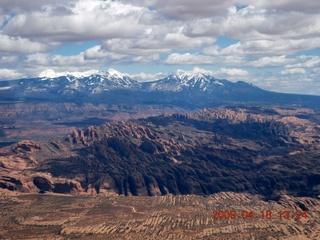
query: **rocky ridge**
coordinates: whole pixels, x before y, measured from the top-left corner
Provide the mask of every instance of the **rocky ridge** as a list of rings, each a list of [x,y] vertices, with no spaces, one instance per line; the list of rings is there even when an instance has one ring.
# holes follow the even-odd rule
[[[275,199],[285,192],[292,195],[314,197],[319,195],[319,155],[320,151],[319,126],[319,114],[309,109],[251,108],[225,108],[221,109],[207,109],[191,114],[176,114],[169,116],[150,117],[146,119],[110,123],[76,130],[66,137],[45,142],[24,141],[1,149],[0,158],[1,173],[0,187],[11,191],[30,192],[49,192],[73,194],[134,195],[151,196],[171,194],[190,194],[207,195],[222,191],[247,192]]]

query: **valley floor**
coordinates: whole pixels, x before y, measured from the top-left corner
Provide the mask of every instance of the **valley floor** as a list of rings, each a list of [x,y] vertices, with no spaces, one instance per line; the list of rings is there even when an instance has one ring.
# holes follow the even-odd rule
[[[95,196],[79,196],[48,194],[17,194],[2,191],[0,198],[0,239],[320,239],[320,198],[300,198],[284,195],[277,201],[263,201],[259,195],[239,194],[228,192],[223,192],[204,197],[192,195],[176,196],[171,195],[156,197]]]

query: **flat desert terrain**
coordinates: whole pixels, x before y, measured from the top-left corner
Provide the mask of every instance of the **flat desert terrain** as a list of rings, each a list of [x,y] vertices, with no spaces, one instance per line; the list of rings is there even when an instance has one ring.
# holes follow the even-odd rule
[[[320,239],[320,198],[291,197],[284,194],[278,201],[264,201],[259,195],[241,194],[229,192],[224,192],[206,196],[185,195],[175,196],[171,195],[154,197],[140,196],[131,197],[123,196],[77,196],[53,194],[10,194],[6,192],[2,192],[0,200],[0,239],[289,239]]]

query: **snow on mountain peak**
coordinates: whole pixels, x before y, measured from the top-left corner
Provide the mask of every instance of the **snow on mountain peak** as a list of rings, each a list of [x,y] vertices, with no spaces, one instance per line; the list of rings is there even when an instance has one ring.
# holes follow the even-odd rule
[[[193,79],[197,80],[205,78],[207,78],[207,76],[213,74],[211,73],[213,72],[209,71],[195,67],[194,69],[190,71],[186,71],[179,69],[176,73],[178,77],[182,80],[189,80]]]
[[[121,78],[121,79],[129,77],[127,75],[123,74],[120,72],[114,69],[110,68],[109,68],[106,73],[107,76],[117,78]]]
[[[179,69],[177,70],[175,75],[171,75],[170,77],[165,80],[168,87],[170,84],[170,88],[175,90],[178,91],[184,88],[195,89],[202,91],[205,91],[210,88],[210,89],[215,87],[213,86],[219,85],[224,86],[224,84],[219,80],[213,77],[213,73],[212,71],[199,68],[195,67],[194,69],[190,71],[186,71]],[[157,83],[154,83],[154,89],[157,84]]]
[[[55,72],[55,71],[51,69],[48,69],[43,71],[37,76],[44,79],[46,79],[55,78],[63,76],[73,76],[77,78],[86,77],[87,77],[95,74],[100,75],[104,73],[99,70],[91,70],[80,72],[71,72],[67,71],[63,72]]]
[[[55,72],[55,71],[51,69],[47,69],[43,71],[38,75],[38,77],[43,78],[55,78],[61,76],[60,74]]]
[[[99,75],[117,79],[121,79],[128,78],[128,76],[114,69],[110,68],[105,73],[99,70],[89,70],[80,72],[71,72],[67,71],[61,72],[57,72],[52,69],[47,69],[41,72],[38,76],[39,77],[45,79],[55,78],[63,76],[72,76],[78,78],[88,77],[92,75]]]

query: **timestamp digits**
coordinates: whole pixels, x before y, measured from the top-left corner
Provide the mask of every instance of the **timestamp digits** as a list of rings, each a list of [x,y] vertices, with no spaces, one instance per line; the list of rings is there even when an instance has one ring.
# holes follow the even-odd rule
[[[224,220],[244,219],[242,220],[251,219],[264,219],[269,220],[277,218],[278,219],[282,219],[286,220],[293,219],[302,219],[302,218],[306,219],[307,217],[307,211],[303,211],[297,210],[297,211],[293,213],[287,210],[273,211],[269,210],[265,210],[261,211],[258,213],[254,213],[253,211],[249,210],[243,210],[238,212],[232,209],[233,210],[213,210],[212,215],[213,213],[212,218],[215,220],[221,220],[226,219]]]

